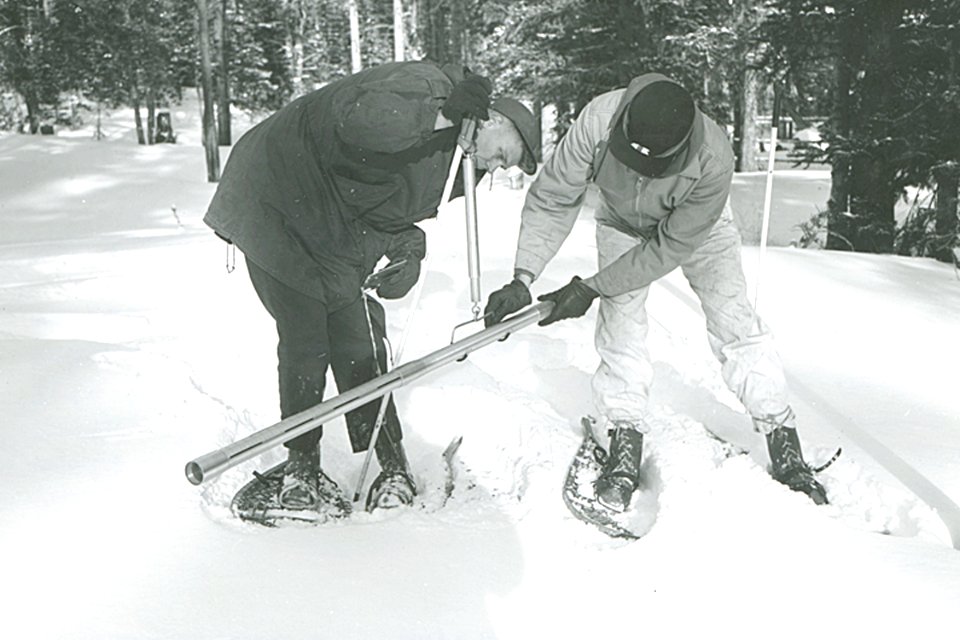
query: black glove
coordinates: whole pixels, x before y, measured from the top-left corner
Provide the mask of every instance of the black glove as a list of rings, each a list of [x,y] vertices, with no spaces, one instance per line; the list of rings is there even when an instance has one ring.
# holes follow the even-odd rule
[[[384,269],[369,278],[375,279],[366,288],[376,288],[378,295],[385,299],[399,299],[406,295],[419,279],[421,268],[421,260],[426,256],[426,238],[424,233],[418,226],[411,225],[407,228],[392,235],[384,255],[390,260],[388,264]]]
[[[585,284],[580,277],[574,276],[570,283],[555,291],[539,296],[538,301],[553,301],[555,305],[549,316],[538,323],[539,326],[546,326],[562,319],[579,317],[585,314],[592,304],[593,300],[600,294]]]
[[[484,327],[489,327],[502,321],[504,317],[521,309],[531,303],[531,295],[526,285],[518,279],[514,279],[513,281],[494,292],[489,297],[484,312]]]
[[[487,78],[465,71],[464,80],[455,85],[441,108],[442,115],[457,125],[461,123],[464,118],[474,118],[478,120],[487,120],[489,116],[490,95],[492,91],[492,85]]]
[[[381,282],[376,288],[377,294],[384,299],[398,299],[404,297],[416,283],[419,279],[421,268],[421,262],[417,257],[409,256],[402,259],[392,260],[383,271],[391,270],[388,274],[383,277]]]

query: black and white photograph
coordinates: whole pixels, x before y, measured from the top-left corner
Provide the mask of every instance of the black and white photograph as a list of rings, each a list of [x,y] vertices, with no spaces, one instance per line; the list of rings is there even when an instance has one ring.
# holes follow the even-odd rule
[[[28,640],[462,640],[940,638],[955,634],[960,576],[960,4],[954,0],[0,0],[0,437],[0,572],[6,585],[0,636]]]

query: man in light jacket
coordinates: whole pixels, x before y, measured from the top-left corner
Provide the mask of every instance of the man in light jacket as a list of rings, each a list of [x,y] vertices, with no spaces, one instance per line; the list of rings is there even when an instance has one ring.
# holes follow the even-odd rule
[[[460,67],[441,67],[425,62],[398,62],[374,67],[334,82],[290,103],[247,132],[234,146],[204,220],[220,237],[237,245],[245,255],[250,277],[260,300],[277,323],[281,418],[289,417],[323,401],[328,366],[341,393],[371,379],[386,367],[384,309],[374,300],[363,301],[362,285],[384,255],[398,269],[376,287],[380,298],[402,298],[418,280],[426,248],[425,234],[415,223],[436,215],[450,170],[462,120],[468,117],[478,120],[475,155],[478,171],[515,166],[533,175],[540,146],[539,128],[530,112],[516,100],[502,97],[490,102],[491,82]],[[319,444],[322,426],[285,443],[289,453],[279,497],[282,506],[294,509],[348,510],[349,505],[329,504],[341,495],[334,482],[320,470]],[[401,426],[391,397],[375,450],[381,471],[369,493],[368,508],[409,504],[416,492],[401,442]],[[376,399],[345,416],[353,450],[368,449],[380,402]]]
[[[654,371],[645,344],[648,326],[645,302],[650,284],[679,266],[702,304],[711,346],[722,365],[723,378],[751,414],[756,429],[766,436],[774,478],[822,505],[827,501],[825,490],[803,458],[781,364],[768,331],[749,302],[740,259],[740,237],[728,202],[735,157],[724,131],[698,109],[689,93],[673,80],[654,72],[634,78],[629,87],[599,95],[583,109],[529,190],[523,210],[513,281],[490,295],[485,311],[488,326],[531,303],[529,288],[571,232],[590,182],[597,186],[601,201],[596,213],[599,271],[586,279],[575,277],[565,287],[539,297],[556,305],[541,325],[584,315],[596,298],[600,298],[596,343],[601,363],[593,379],[594,402],[611,427],[610,454],[595,487],[597,499],[612,510],[625,511],[638,484],[643,437],[649,430],[648,394]]]

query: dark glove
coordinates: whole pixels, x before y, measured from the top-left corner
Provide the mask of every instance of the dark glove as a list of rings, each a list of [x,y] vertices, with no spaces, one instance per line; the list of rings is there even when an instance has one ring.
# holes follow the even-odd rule
[[[401,231],[393,234],[384,254],[389,260],[387,267],[369,277],[364,288],[376,288],[378,295],[385,299],[398,299],[406,295],[419,279],[421,268],[421,260],[426,256],[426,236],[420,228],[413,224]]]
[[[389,271],[388,275],[383,276],[382,280],[376,288],[377,294],[384,299],[398,299],[404,297],[416,283],[419,279],[421,268],[421,263],[419,259],[411,256],[398,260],[392,260],[383,271]]]
[[[562,319],[579,317],[585,314],[592,304],[593,300],[600,294],[585,284],[580,277],[574,276],[570,283],[555,291],[539,296],[538,301],[553,301],[555,305],[549,316],[539,322],[539,326],[546,326]]]
[[[455,85],[441,108],[442,115],[457,125],[461,123],[464,118],[474,118],[478,120],[487,120],[489,116],[490,95],[492,91],[492,85],[487,78],[465,71],[464,80]]]
[[[525,284],[517,278],[489,296],[484,312],[484,327],[489,327],[502,321],[504,317],[521,309],[530,304],[532,300],[529,290]]]

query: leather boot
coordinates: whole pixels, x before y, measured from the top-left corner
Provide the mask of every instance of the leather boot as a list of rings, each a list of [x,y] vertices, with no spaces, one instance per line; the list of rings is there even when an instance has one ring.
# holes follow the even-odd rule
[[[615,512],[623,512],[628,508],[631,499],[639,484],[639,474],[642,452],[643,434],[635,429],[634,424],[625,423],[615,423],[615,427],[610,431],[611,439],[610,451],[603,465],[600,475],[595,483],[595,492],[598,502]]]
[[[794,421],[793,411],[789,407],[783,414],[755,420],[768,424],[773,423],[776,427],[765,436],[771,463],[770,473],[773,478],[791,489],[806,494],[815,504],[822,505],[828,503],[826,491],[822,484],[816,479],[814,472],[804,459],[796,428],[787,425]]]
[[[366,507],[369,512],[379,508],[392,508],[411,505],[417,493],[402,442],[390,442],[387,432],[382,432],[374,448],[381,468],[381,472],[372,484],[367,496]]]
[[[288,458],[284,468],[284,474],[278,497],[279,503],[285,508],[295,510],[315,509],[319,501],[318,485],[319,467],[319,447],[315,446],[305,450],[288,448]]]

